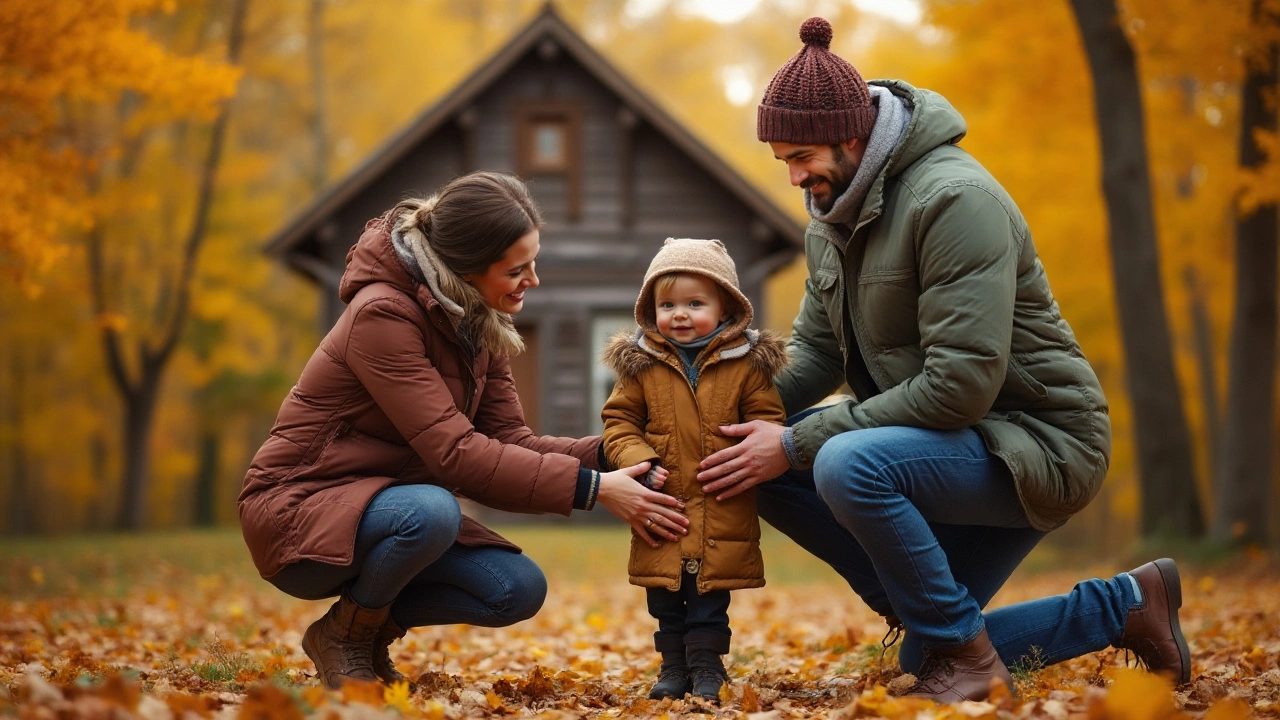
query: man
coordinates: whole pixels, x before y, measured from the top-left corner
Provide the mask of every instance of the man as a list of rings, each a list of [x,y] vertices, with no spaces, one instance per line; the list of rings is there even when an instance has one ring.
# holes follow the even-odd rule
[[[986,698],[994,682],[1011,683],[1007,666],[1028,655],[1048,664],[1112,646],[1131,649],[1149,668],[1188,682],[1191,659],[1177,620],[1182,588],[1174,561],[1165,558],[1107,580],[1082,581],[1068,594],[981,612],[1033,546],[1095,497],[1110,461],[1110,422],[1101,386],[1054,300],[1024,219],[1010,196],[980,164],[956,145],[967,131],[961,115],[940,95],[895,80],[866,83],[850,64],[829,51],[831,26],[813,17],[800,28],[804,48],[776,72],[758,109],[758,136],[786,166],[812,218],[804,241],[809,278],[789,346],[792,364],[775,379],[790,417],[788,428],[752,423],[722,428],[743,441],[704,460],[698,477],[706,492],[722,500],[758,484],[760,516],[836,569],[869,606],[905,631],[899,663],[919,679],[910,693],[943,702]],[[857,398],[798,414],[837,389],[844,382]]]

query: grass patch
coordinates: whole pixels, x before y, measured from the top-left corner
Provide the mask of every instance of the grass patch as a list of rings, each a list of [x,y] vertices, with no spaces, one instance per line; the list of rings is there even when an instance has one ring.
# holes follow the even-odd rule
[[[1032,645],[1029,650],[1028,654],[1021,657],[1007,668],[1014,682],[1014,690],[1020,695],[1025,695],[1035,688],[1038,675],[1047,666],[1040,647]]]
[[[140,588],[261,583],[237,527],[127,534],[93,534],[57,537],[11,538],[0,544],[0,599],[18,600],[73,596],[120,598]],[[601,522],[494,523],[495,529],[525,549],[526,554],[539,564],[552,582],[588,582],[626,577],[631,538],[629,528],[618,521]],[[844,584],[843,580],[829,567],[770,526],[762,525],[761,543],[769,585]],[[1053,565],[1054,551],[1048,547],[1035,550],[1018,573]]]
[[[210,661],[196,661],[191,666],[192,671],[201,678],[209,682],[237,689],[241,684],[238,680],[242,672],[259,673],[262,668],[245,653],[235,652],[215,636],[205,644],[205,650],[210,657]]]

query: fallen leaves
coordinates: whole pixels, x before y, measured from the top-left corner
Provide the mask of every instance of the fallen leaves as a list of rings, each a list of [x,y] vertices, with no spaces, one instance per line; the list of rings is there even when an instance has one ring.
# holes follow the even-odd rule
[[[1176,690],[1160,677],[1126,667],[1126,654],[1111,649],[1048,667],[1032,662],[1015,670],[1017,695],[999,691],[987,701],[940,706],[900,694],[914,679],[898,671],[895,652],[882,653],[883,622],[839,584],[777,585],[733,595],[733,652],[725,658],[730,676],[718,707],[700,700],[652,701],[646,698],[661,659],[652,649],[653,622],[644,609],[643,592],[614,575],[589,582],[553,581],[544,610],[531,620],[506,628],[447,626],[414,629],[391,649],[393,660],[414,682],[388,686],[351,682],[335,693],[322,688],[300,646],[301,632],[329,604],[295,601],[257,580],[207,574],[189,578],[169,570],[131,584],[122,596],[79,593],[35,599],[0,598],[0,716],[16,713],[21,719],[139,718],[144,720],[306,718],[318,720],[430,719],[525,717],[603,719],[630,717],[707,718],[976,718],[1074,720],[1203,718],[1221,720],[1280,714],[1280,581],[1269,566],[1250,565],[1235,571],[1198,574],[1188,567],[1182,623],[1193,650],[1193,682]],[[1016,580],[995,600],[1001,604],[1067,591],[1082,573],[1055,573]]]

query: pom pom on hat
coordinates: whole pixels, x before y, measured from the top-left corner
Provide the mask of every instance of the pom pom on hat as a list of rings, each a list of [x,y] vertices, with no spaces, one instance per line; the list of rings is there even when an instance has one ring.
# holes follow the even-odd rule
[[[828,50],[834,33],[828,21],[820,17],[812,17],[805,21],[800,28],[799,35],[802,42],[808,46],[817,46]]]

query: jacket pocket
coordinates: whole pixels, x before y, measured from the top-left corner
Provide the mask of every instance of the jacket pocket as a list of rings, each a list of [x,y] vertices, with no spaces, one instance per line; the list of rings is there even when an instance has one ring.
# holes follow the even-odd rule
[[[1015,358],[1011,357],[1009,361],[1005,379],[992,409],[998,411],[1020,410],[1046,399],[1048,395],[1047,387],[1031,375]]]
[[[810,281],[826,315],[831,330],[842,347],[844,343],[844,332],[843,321],[845,308],[843,295],[840,291],[839,270],[824,268],[817,269],[811,277]]]
[[[336,439],[346,433],[351,427],[347,421],[337,421],[323,427],[301,458],[299,465],[308,466],[315,464]]]

